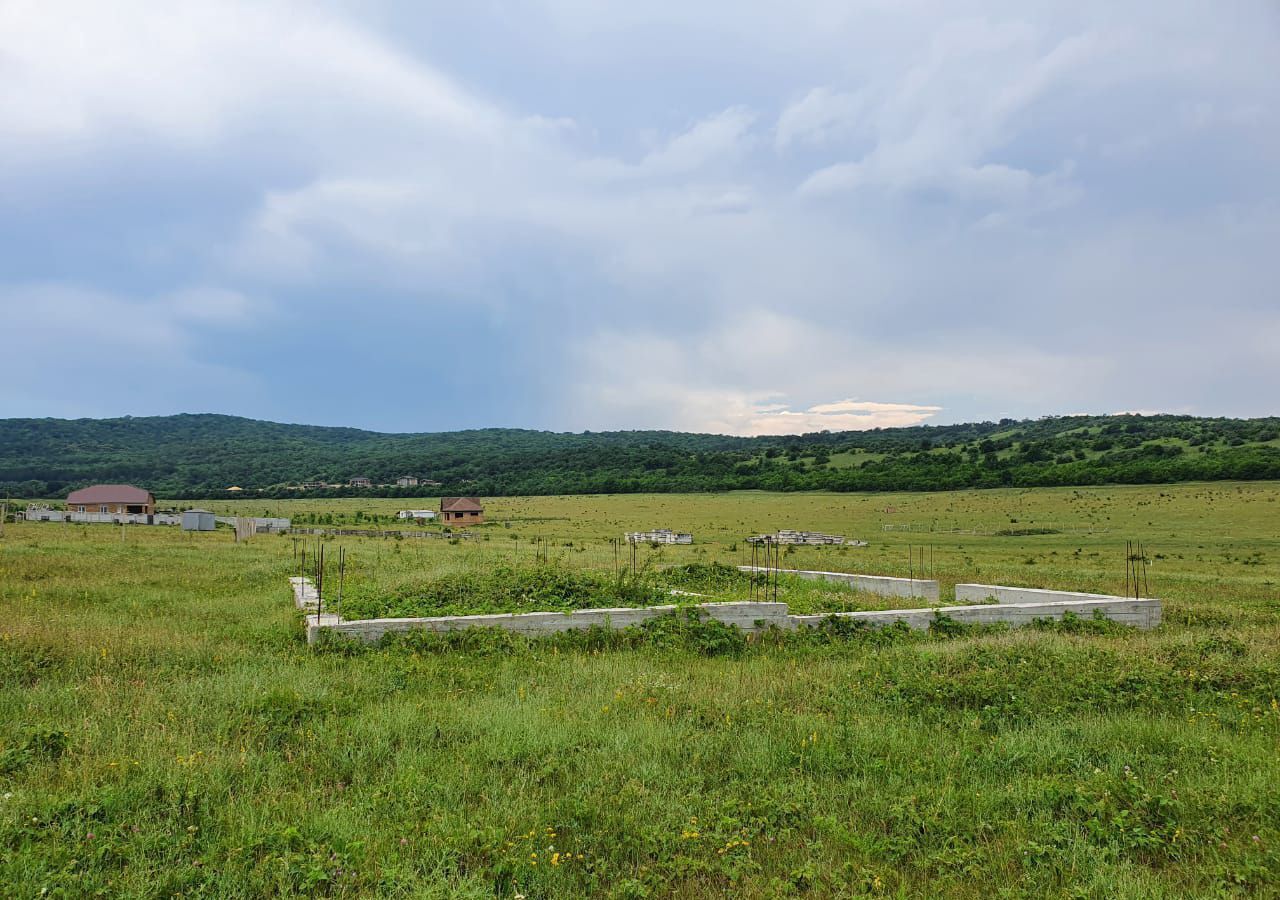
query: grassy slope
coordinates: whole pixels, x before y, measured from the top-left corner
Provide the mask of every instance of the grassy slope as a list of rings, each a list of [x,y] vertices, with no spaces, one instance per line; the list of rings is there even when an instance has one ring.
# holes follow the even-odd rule
[[[612,565],[599,541],[640,524],[692,528],[703,544],[662,551],[664,560],[734,558],[727,545],[749,531],[800,525],[870,537],[867,551],[799,551],[797,565],[906,573],[905,547],[923,536],[878,532],[879,523],[953,518],[976,526],[1060,522],[1110,524],[1111,534],[1021,537],[933,536],[943,584],[972,579],[1114,590],[1122,574],[1117,544],[1132,534],[1152,544],[1154,591],[1167,599],[1167,627],[1153,634],[1087,635],[1037,632],[822,646],[755,647],[730,658],[654,649],[600,654],[531,650],[315,655],[303,646],[282,578],[291,568],[291,541],[275,537],[236,547],[224,535],[181,535],[169,530],[66,526],[10,525],[0,549],[0,895],[128,896],[309,894],[432,896],[741,896],[816,895],[1181,897],[1233,890],[1265,895],[1280,877],[1280,730],[1278,485],[1227,485],[883,496],[775,495],[511,499],[492,503],[490,540],[471,544],[347,541],[353,559],[401,566],[414,553],[424,567],[477,565],[540,534],[559,546],[567,565]],[[368,501],[331,503],[352,513]]]

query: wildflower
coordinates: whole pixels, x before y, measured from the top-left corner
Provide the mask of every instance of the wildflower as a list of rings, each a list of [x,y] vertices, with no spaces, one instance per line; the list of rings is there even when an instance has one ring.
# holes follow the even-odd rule
[[[403,848],[403,846],[407,846],[408,842],[408,839],[404,837],[403,836],[400,840],[400,844]]]
[[[551,866],[558,866],[560,862],[561,854],[558,852],[552,855],[551,862]]]

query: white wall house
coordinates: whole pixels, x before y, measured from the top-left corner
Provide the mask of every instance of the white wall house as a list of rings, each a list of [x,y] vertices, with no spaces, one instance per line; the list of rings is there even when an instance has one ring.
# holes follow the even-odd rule
[[[403,520],[407,520],[430,521],[436,519],[437,515],[436,511],[432,510],[402,510],[398,512],[397,518]]]

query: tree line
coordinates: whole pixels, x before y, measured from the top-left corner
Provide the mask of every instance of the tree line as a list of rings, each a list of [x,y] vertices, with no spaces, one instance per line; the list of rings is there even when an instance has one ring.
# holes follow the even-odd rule
[[[288,425],[214,414],[93,420],[0,419],[0,490],[19,497],[55,497],[90,483],[130,482],[172,499],[221,497],[233,485],[267,498],[310,496],[434,497],[442,494],[511,495],[758,490],[902,491],[1017,486],[1166,483],[1191,480],[1280,479],[1280,419],[1229,419],[1180,416],[1078,416],[753,438],[658,431],[559,433],[512,429],[488,429],[420,434],[384,434],[354,429]],[[350,479],[362,475],[377,484],[392,484],[403,474],[439,482],[412,488],[345,486]],[[302,492],[296,487],[303,482],[334,482],[343,486]]]

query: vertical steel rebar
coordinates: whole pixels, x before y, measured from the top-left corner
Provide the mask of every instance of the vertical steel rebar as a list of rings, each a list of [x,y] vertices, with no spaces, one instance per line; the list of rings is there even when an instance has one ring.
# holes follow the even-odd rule
[[[755,542],[751,542],[750,545],[749,594],[752,601],[755,600],[756,570],[757,558],[757,550]],[[746,548],[744,548],[744,553],[746,552]]]
[[[318,548],[317,557],[316,620],[317,627],[319,626],[321,617],[323,601],[324,561],[325,549],[322,543]]]
[[[773,602],[777,603],[779,582],[781,568],[781,549],[779,545],[775,551],[775,563],[773,593]]]
[[[340,547],[339,554],[339,582],[336,609],[336,616],[339,621],[341,620],[341,607],[344,583],[345,579],[345,547]]]

